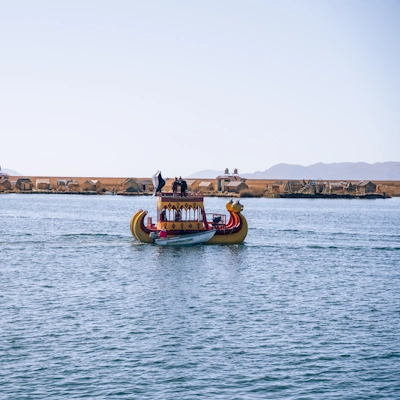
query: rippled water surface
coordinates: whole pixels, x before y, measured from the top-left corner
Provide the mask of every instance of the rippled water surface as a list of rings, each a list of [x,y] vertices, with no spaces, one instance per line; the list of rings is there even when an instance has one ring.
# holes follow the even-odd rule
[[[241,199],[250,228],[245,244],[230,246],[199,246],[188,248],[162,248],[136,242],[129,232],[130,217],[141,207],[155,216],[155,200],[147,197],[56,195],[0,195],[0,398],[11,399],[79,398],[150,399],[399,399],[400,392],[400,199],[374,200]],[[205,200],[207,212],[222,212],[227,199],[209,198]]]

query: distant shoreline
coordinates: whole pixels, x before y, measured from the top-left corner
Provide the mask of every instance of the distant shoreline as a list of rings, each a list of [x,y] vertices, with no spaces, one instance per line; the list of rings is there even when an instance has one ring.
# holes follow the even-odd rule
[[[67,177],[45,176],[9,176],[5,178],[11,183],[10,187],[2,187],[2,183],[6,179],[0,179],[0,194],[16,193],[27,194],[68,194],[91,195],[109,195],[113,190],[115,195],[134,196],[149,196],[153,194],[154,189],[151,178],[122,178],[116,177],[112,178],[98,177]],[[197,192],[206,197],[255,197],[278,198],[322,198],[326,199],[330,198],[334,199],[343,198],[357,198],[364,193],[325,193],[322,195],[315,195],[308,193],[288,193],[284,191],[285,182],[293,182],[293,180],[271,179],[246,179],[244,180],[248,188],[237,192],[229,191],[218,191],[218,179],[213,179],[199,178],[194,180],[186,180],[192,182],[193,186],[188,188],[188,192]],[[376,195],[370,198],[378,198],[389,197],[400,197],[400,181],[374,181],[377,187],[377,191]],[[31,182],[30,190],[19,190],[15,185],[18,179],[29,179]],[[69,182],[73,182],[77,185],[72,191],[67,185],[60,188],[59,181]],[[99,182],[95,190],[82,186],[88,181]],[[124,185],[128,179],[136,182],[137,188],[127,188]],[[166,179],[165,191],[171,191],[171,187],[173,178]],[[44,188],[40,188],[37,181],[46,181],[48,185]],[[339,183],[339,180],[326,180],[325,183]],[[204,190],[200,184],[204,184],[209,183],[210,187]],[[350,181],[355,185],[360,182],[355,181]],[[363,195],[363,199],[368,198]],[[318,183],[323,181],[319,179]]]

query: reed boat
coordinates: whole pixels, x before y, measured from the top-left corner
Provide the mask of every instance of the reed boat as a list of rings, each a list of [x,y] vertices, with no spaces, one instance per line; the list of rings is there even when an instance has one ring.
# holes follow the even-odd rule
[[[178,237],[180,238],[202,232],[215,231],[204,244],[238,244],[243,242],[247,236],[248,228],[247,222],[245,218],[242,214],[243,206],[240,202],[231,200],[227,202],[226,207],[229,214],[228,222],[225,214],[215,213],[206,213],[204,205],[204,196],[198,193],[181,193],[163,192],[156,190],[154,195],[157,203],[157,215],[155,219],[148,215],[148,210],[140,210],[135,213],[131,219],[130,228],[132,234],[138,241],[146,243],[152,243],[161,230],[165,228],[168,238]]]

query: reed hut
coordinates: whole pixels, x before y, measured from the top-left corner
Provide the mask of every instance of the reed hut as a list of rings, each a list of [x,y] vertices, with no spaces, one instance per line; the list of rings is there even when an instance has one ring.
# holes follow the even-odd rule
[[[321,180],[317,180],[316,182],[315,180],[315,192],[319,194],[322,194],[326,189],[327,184]]]
[[[12,186],[11,187],[11,182],[7,179],[1,179],[0,182],[0,192],[2,192],[6,191],[11,190]]]
[[[122,184],[123,190],[125,192],[131,193],[134,192],[139,192],[140,190],[140,186],[138,182],[133,178],[128,178],[124,180]]]
[[[338,193],[342,193],[343,191],[343,187],[342,183],[334,182],[330,182],[329,185],[329,192],[332,194]]]
[[[226,190],[229,192],[234,193],[238,193],[243,190],[248,189],[248,185],[243,181],[233,181],[225,185]]]
[[[68,190],[67,185],[67,181],[65,180],[58,180],[56,183],[56,191],[60,192],[64,192]]]
[[[267,189],[271,192],[277,194],[279,194],[281,191],[282,185],[277,184],[274,184],[270,185]]]
[[[233,175],[229,174],[229,169],[225,169],[225,175],[219,176],[215,179],[217,179],[217,190],[223,192],[228,190],[226,186],[230,183],[233,182],[245,182],[245,179],[241,177],[234,173]],[[236,168],[235,171],[237,172]]]
[[[371,193],[375,193],[376,191],[376,184],[370,181],[362,181],[357,185],[357,189],[358,193],[363,194]]]
[[[208,182],[204,181],[202,182],[200,182],[197,188],[198,191],[202,192],[207,191],[211,191],[213,190],[213,186],[212,182]]]
[[[56,185],[56,189],[60,188],[61,187],[62,187],[66,189],[67,187],[67,180],[57,180]]]
[[[98,193],[105,193],[107,190],[103,184],[100,180],[92,180],[92,181],[95,185],[95,191]]]
[[[39,190],[50,190],[50,180],[48,179],[37,179],[36,182],[36,189]]]
[[[286,193],[296,193],[300,191],[303,187],[305,184],[306,183],[300,180],[289,180],[284,184],[283,191]]]
[[[84,191],[96,191],[96,183],[94,181],[90,180],[85,180],[81,185],[81,190]]]
[[[31,191],[33,187],[32,181],[28,178],[18,178],[16,182],[16,188],[22,191]]]
[[[197,190],[199,184],[197,180],[186,180],[187,186],[187,190],[190,191],[196,191],[196,188]]]
[[[154,191],[154,187],[153,182],[151,179],[142,179],[138,181],[140,190],[145,192],[148,191]]]
[[[281,181],[277,181],[269,185],[267,184],[263,190],[265,192],[273,193],[274,194],[278,194],[284,191],[284,183]]]
[[[351,183],[353,182],[350,182],[345,185],[344,189],[346,192],[351,194],[356,192],[356,186]]]
[[[71,180],[73,181],[67,181],[67,189],[70,191],[75,192],[79,192],[81,190],[80,186],[78,182]]]

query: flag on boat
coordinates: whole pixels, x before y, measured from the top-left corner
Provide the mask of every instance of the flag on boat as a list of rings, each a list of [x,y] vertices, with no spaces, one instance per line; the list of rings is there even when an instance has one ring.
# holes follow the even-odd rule
[[[166,182],[164,182],[166,181],[162,178],[160,170],[159,172],[158,170],[156,174],[152,176],[152,179],[155,190],[154,195],[159,192],[160,192],[163,187],[164,187]]]

